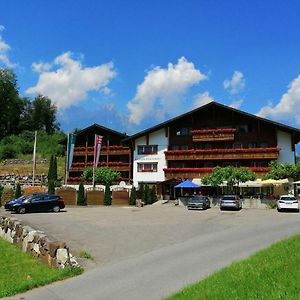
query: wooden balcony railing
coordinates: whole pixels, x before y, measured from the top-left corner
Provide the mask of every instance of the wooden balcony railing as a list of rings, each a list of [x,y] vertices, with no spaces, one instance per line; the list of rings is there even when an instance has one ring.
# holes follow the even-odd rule
[[[100,162],[102,163],[98,163],[98,167],[103,167],[107,166],[113,170],[118,171],[129,171],[131,167],[129,163],[115,162],[108,162],[108,164],[105,162]],[[75,163],[72,164],[70,171],[73,172],[83,172],[86,167],[93,166],[93,163],[91,162],[87,163],[87,164],[79,162]]]
[[[110,146],[108,147],[105,146],[101,147],[100,155],[130,155],[131,153],[130,149],[129,147],[121,146]],[[82,156],[86,155],[90,156],[94,156],[94,147],[92,146],[87,147],[81,146],[74,148],[74,156]]]
[[[279,155],[280,148],[276,147],[271,148],[253,148],[231,149],[223,149],[191,150],[173,150],[165,151],[166,160],[172,161],[173,160],[229,160],[252,159],[278,159]]]
[[[178,177],[183,178],[201,178],[206,176],[210,174],[213,170],[213,168],[166,168],[162,170],[164,170],[166,179],[170,179]],[[261,177],[270,171],[271,167],[249,167],[247,168],[255,172],[258,176],[259,177]]]
[[[236,129],[232,128],[223,128],[219,129],[215,129],[199,130],[192,130],[192,136],[193,142],[197,142],[212,141],[210,142],[217,141],[233,141],[234,139],[234,135],[236,131]]]

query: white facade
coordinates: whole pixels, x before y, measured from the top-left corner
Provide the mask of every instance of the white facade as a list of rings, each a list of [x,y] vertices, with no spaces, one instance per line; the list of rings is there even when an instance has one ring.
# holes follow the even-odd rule
[[[164,128],[149,134],[149,138],[148,145],[157,145],[157,154],[138,154],[138,146],[142,146],[147,145],[147,139],[146,135],[135,139],[135,147],[133,157],[133,183],[136,188],[139,182],[151,183],[164,181],[165,177],[163,169],[167,167],[167,163],[165,157],[164,151],[168,150],[168,138],[165,133],[165,128]],[[145,165],[146,164],[151,164],[156,165],[157,163],[156,171],[143,171],[139,170],[139,166],[141,169],[141,165]]]
[[[294,164],[295,162],[295,153],[296,152],[292,151],[292,137],[291,133],[286,132],[278,130],[277,131],[277,144],[281,149],[279,153],[278,163],[287,163]]]

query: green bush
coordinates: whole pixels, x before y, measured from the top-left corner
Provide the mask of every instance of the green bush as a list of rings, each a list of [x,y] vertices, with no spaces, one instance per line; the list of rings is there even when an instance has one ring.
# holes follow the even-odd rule
[[[3,203],[14,198],[14,192],[12,188],[4,188],[2,193],[2,197],[1,198]]]
[[[107,185],[105,187],[104,201],[104,205],[109,206],[112,204],[111,194],[110,187],[107,183]]]
[[[86,205],[85,192],[84,186],[82,181],[81,180],[79,187],[79,189],[77,195],[77,205],[81,206],[85,206]]]
[[[52,194],[55,194],[55,184],[54,180],[49,180],[48,183],[48,192]]]
[[[131,191],[129,201],[129,205],[136,205],[136,188],[133,186]]]
[[[9,145],[10,144],[6,145],[1,145],[0,148],[0,160],[11,159],[16,158],[17,154],[17,150],[16,150],[14,145],[13,144]]]
[[[150,191],[149,198],[149,204],[153,204],[154,203],[158,200],[157,196],[156,187],[157,186],[153,185]]]
[[[22,192],[21,187],[19,183],[17,183],[14,196],[15,198],[19,198],[22,194]]]

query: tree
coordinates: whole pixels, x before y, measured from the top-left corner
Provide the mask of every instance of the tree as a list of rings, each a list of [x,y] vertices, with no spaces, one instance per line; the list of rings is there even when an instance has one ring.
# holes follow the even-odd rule
[[[1,205],[1,201],[4,188],[0,183],[0,207]]]
[[[33,100],[32,105],[32,129],[35,130],[42,130],[46,132],[48,134],[52,134],[58,130],[59,128],[59,124],[56,119],[56,115],[57,109],[55,105],[53,104],[49,98],[41,95],[39,95]]]
[[[148,184],[144,184],[144,188],[142,192],[142,201],[143,201],[145,205],[149,204],[149,188]]]
[[[84,186],[82,180],[79,185],[79,187],[77,197],[77,205],[83,206],[86,205],[85,192]]]
[[[158,200],[157,195],[156,187],[154,184],[150,190],[149,199],[149,204],[153,204],[154,203]]]
[[[56,193],[55,192],[55,182],[53,180],[49,180],[51,181],[48,181],[48,192],[52,194]]]
[[[219,167],[218,167],[213,170],[212,174],[201,179],[204,184],[209,184],[215,187],[219,186],[221,184],[225,181],[227,182],[227,185],[233,193],[233,189],[234,185],[240,186],[238,185],[242,182],[251,181],[256,179],[256,176],[254,172],[246,168],[238,168],[230,166],[226,167],[223,168]]]
[[[14,198],[19,198],[22,194],[21,187],[19,183],[17,183],[14,196],[16,197]]]
[[[110,189],[110,185],[108,184],[106,184],[105,188],[104,201],[104,205],[109,206],[112,204],[111,193]]]
[[[0,106],[1,110],[0,119],[0,139],[5,136],[12,134],[17,134],[20,129],[19,124],[20,126],[20,117],[22,113],[24,106],[24,102],[20,99],[18,90],[17,83],[16,75],[11,71],[7,69],[0,69]]]
[[[292,178],[296,180],[300,179],[300,163],[292,164],[285,163],[285,164],[278,163],[277,161],[273,161],[268,165],[272,168],[271,169],[266,175],[264,178],[267,179],[273,179],[277,180],[287,178]]]
[[[129,201],[129,205],[136,205],[136,189],[134,185],[131,190]]]
[[[53,161],[54,157],[55,156],[51,155],[50,162],[49,162],[48,177],[48,181],[53,180]]]
[[[97,168],[95,172],[95,183],[100,183],[106,185],[110,185],[122,174],[107,167],[99,167],[101,168]],[[82,175],[85,180],[92,181],[93,175],[93,168],[91,167],[89,167],[85,169]]]
[[[55,184],[57,180],[57,160],[56,156],[52,155],[51,156],[49,166],[48,174],[48,178],[49,182],[50,180],[54,181]]]

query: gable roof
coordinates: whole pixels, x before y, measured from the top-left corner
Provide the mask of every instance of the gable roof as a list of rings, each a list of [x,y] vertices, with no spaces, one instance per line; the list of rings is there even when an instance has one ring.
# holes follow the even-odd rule
[[[138,138],[144,135],[158,130],[164,127],[169,125],[174,122],[182,118],[186,117],[202,110],[206,108],[213,107],[219,107],[230,111],[262,121],[278,127],[286,131],[291,131],[297,135],[297,139],[295,140],[299,141],[300,139],[300,129],[286,125],[257,116],[237,109],[219,103],[214,101],[212,101],[207,104],[175,117],[149,128],[139,132],[124,139],[123,141],[127,141]]]
[[[120,137],[120,139],[123,139],[128,137],[129,136],[125,133],[122,133],[111,129],[100,125],[96,123],[93,124],[77,132],[76,135],[80,135],[85,133],[94,129],[98,130],[105,131],[110,134],[116,135]],[[67,142],[67,138],[62,139],[64,140],[59,141],[59,144],[66,144]]]

